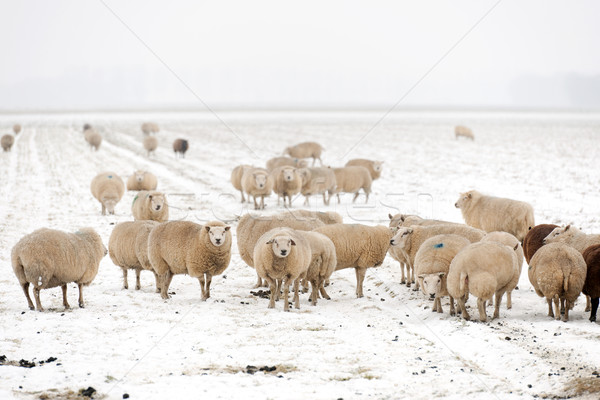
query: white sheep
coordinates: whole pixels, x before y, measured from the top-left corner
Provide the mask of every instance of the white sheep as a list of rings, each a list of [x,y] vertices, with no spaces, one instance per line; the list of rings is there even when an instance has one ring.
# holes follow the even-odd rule
[[[481,322],[487,322],[487,317],[485,307],[487,302],[495,295],[495,307],[493,318],[499,318],[499,309],[502,297],[505,292],[513,290],[516,286],[519,279],[517,258],[514,249],[496,242],[481,242],[468,245],[455,256],[450,265],[447,281],[447,291],[457,302],[464,319],[471,320],[465,305],[469,293],[477,297],[478,310]]]
[[[303,183],[301,192],[305,197],[305,205],[309,205],[309,199],[311,195],[315,195],[322,194],[323,198],[323,202],[325,205],[329,205],[330,198],[327,194],[334,193],[337,185],[334,171],[330,168],[320,167],[322,168],[302,168],[298,170],[302,178]]]
[[[159,132],[159,125],[153,122],[144,122],[141,126],[142,132],[146,135],[154,134]]]
[[[281,214],[288,214],[293,217],[299,219],[317,219],[328,225],[334,224],[343,223],[343,218],[339,213],[331,211],[327,212],[319,211],[313,211],[302,209],[296,210],[286,210]]]
[[[91,183],[91,194],[102,204],[102,215],[106,215],[107,210],[109,214],[114,214],[114,209],[116,205],[121,199],[124,193],[125,186],[122,179],[114,172],[106,171],[108,172],[103,172],[94,177]]]
[[[419,284],[424,294],[430,296],[434,301],[433,312],[442,313],[441,297],[448,295],[446,281],[451,261],[460,251],[472,242],[461,236],[453,234],[443,234],[431,237],[423,242],[416,254],[414,265]],[[454,299],[450,295],[450,315],[455,315]]]
[[[156,190],[157,186],[157,179],[155,175],[147,171],[137,170],[128,178],[127,183],[127,190],[133,191],[137,191],[144,190],[149,191]]]
[[[366,196],[365,204],[367,202],[371,191],[372,179],[370,173],[366,168],[359,166],[349,166],[351,167],[335,168],[333,169],[336,180],[336,187],[334,193],[330,192],[330,194],[336,193],[338,200],[338,205],[340,202],[339,192],[350,193],[354,193],[353,202],[355,202],[361,189],[363,190]]]
[[[143,140],[143,146],[144,148],[147,152],[148,158],[153,153],[154,153],[158,146],[158,139],[154,136],[145,136]]]
[[[296,168],[285,166],[283,167],[279,167],[275,169],[270,173],[270,177],[273,183],[273,192],[278,196],[277,204],[279,204],[280,197],[283,198],[283,205],[286,206],[286,197],[290,208],[292,205],[292,197],[300,192],[302,188],[302,178]]]
[[[323,234],[333,241],[336,251],[336,256],[337,260],[336,271],[347,268],[355,268],[357,281],[356,294],[358,298],[363,297],[363,283],[367,268],[377,267],[383,263],[390,244],[390,240],[392,236],[392,230],[384,226],[369,226],[358,224],[333,224],[314,229],[314,231]]]
[[[520,277],[524,260],[524,253],[523,248],[520,241],[513,235],[506,232],[497,231],[488,233],[481,239],[481,242],[491,241],[503,244],[512,248],[515,248],[515,252],[517,257],[518,265],[518,272]],[[512,309],[512,291],[507,291],[507,309]]]
[[[459,125],[455,127],[455,137],[458,141],[459,137],[464,137],[473,141],[475,140],[474,135],[471,129],[465,126],[461,126]]]
[[[314,166],[317,158],[322,166],[321,154],[324,149],[321,145],[315,142],[303,142],[286,148],[283,153],[287,154],[291,157],[300,159],[307,158],[313,158],[312,166]]]
[[[10,134],[6,134],[5,136],[4,134],[0,140],[0,144],[3,149],[5,152],[9,152],[11,149],[14,143],[14,136]]]
[[[242,186],[242,178],[245,171],[254,167],[247,165],[240,165],[235,167],[232,171],[231,175],[230,180],[235,189],[240,191],[241,197],[241,201],[243,204],[246,200]]]
[[[273,188],[273,182],[267,171],[261,168],[252,168],[246,170],[243,174],[241,183],[243,191],[249,196],[252,196],[254,200],[254,207],[256,210],[265,208],[264,198],[270,196]],[[256,202],[259,197],[261,201],[260,205]]]
[[[465,224],[450,222],[450,221],[431,219],[425,219],[416,215],[404,214],[387,214],[390,220],[389,225],[391,227],[402,227],[400,226],[409,227],[415,225],[427,226],[432,225],[454,225],[465,226]]]
[[[528,277],[536,292],[541,297],[545,297],[548,304],[548,316],[560,319],[559,300],[564,311],[563,321],[568,321],[568,315],[583,288],[586,279],[587,267],[584,259],[580,252],[565,243],[556,242],[542,246],[532,257],[528,272]],[[555,313],[551,308],[554,301]]]
[[[242,216],[238,223],[236,230],[237,245],[240,256],[247,265],[254,268],[253,252],[258,238],[269,230],[280,227],[288,227],[292,229],[309,231],[325,225],[317,216],[311,215],[307,216],[300,213],[303,210],[296,210],[292,212],[285,212],[271,216],[264,216],[249,214]],[[262,286],[262,278],[258,276],[255,288]]]
[[[99,149],[103,139],[101,135],[97,132],[92,130],[87,136],[86,138],[92,150],[96,151]]]
[[[12,267],[25,295],[30,309],[34,311],[34,306],[29,295],[29,286],[33,284],[33,291],[38,311],[43,311],[39,295],[41,289],[62,286],[63,304],[66,309],[70,308],[67,299],[67,283],[72,282],[77,283],[79,290],[79,307],[84,308],[84,302],[82,289],[93,281],[98,271],[100,261],[107,253],[100,236],[91,228],[82,228],[73,234],[51,229],[41,228],[21,238],[13,248],[11,254]]]
[[[17,135],[21,132],[22,128],[20,124],[17,124],[13,125],[13,131],[15,135]]]
[[[521,242],[527,234],[529,230],[535,226],[533,206],[525,202],[505,198],[501,198],[484,195],[474,190],[461,194],[454,206],[460,209],[466,224],[487,232],[500,231],[511,233]]]
[[[306,273],[311,262],[311,249],[308,241],[294,230],[287,228],[275,228],[262,235],[257,242],[253,254],[255,268],[259,276],[267,281],[271,292],[268,308],[274,308],[276,299],[279,294],[279,286],[276,281],[280,281],[283,288],[284,311],[289,311],[288,297],[290,284],[294,283],[294,300],[295,308],[300,308],[298,291],[300,276]]]
[[[352,159],[347,162],[344,166],[363,166],[369,170],[372,180],[375,180],[379,178],[381,174],[383,161],[376,161],[365,159]]]
[[[132,205],[132,213],[135,220],[151,220],[159,222],[164,222],[168,220],[169,212],[169,208],[166,195],[160,192],[154,191],[140,191],[134,198]]]
[[[123,288],[128,290],[128,269],[135,269],[136,281],[135,289],[139,291],[141,287],[140,280],[140,274],[142,270],[147,270],[154,273],[156,285],[156,291],[160,293],[160,286],[158,276],[152,267],[148,258],[148,238],[149,234],[153,228],[159,225],[158,221],[142,220],[140,221],[128,221],[117,224],[113,230],[109,239],[108,248],[110,257],[114,264],[122,268],[123,276]]]
[[[273,170],[278,167],[285,166],[291,166],[297,168],[304,168],[308,167],[307,161],[302,159],[297,158],[283,157],[276,157],[267,161],[266,166],[267,171],[271,172]]]
[[[230,265],[232,239],[230,227],[219,221],[208,222],[204,226],[187,221],[171,221],[160,224],[151,231],[148,240],[148,256],[153,269],[158,274],[161,285],[161,296],[164,300],[169,298],[168,290],[173,276],[177,274],[187,274],[199,280],[202,294],[202,302],[210,298],[210,288],[212,276],[219,275]]]
[[[310,296],[311,301],[313,306],[316,306],[320,294],[329,301],[330,297],[324,289],[324,284],[335,270],[337,263],[336,252],[334,243],[326,236],[317,232],[296,231],[296,233],[303,236],[309,244],[311,252],[311,260],[309,266],[303,279],[311,283],[312,289]]]

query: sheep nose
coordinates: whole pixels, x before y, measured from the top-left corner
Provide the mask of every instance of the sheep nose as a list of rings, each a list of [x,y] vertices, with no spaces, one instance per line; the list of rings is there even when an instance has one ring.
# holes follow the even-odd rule
[[[280,253],[281,251],[281,255],[285,256],[287,254],[287,250],[281,250]]]
[[[435,298],[435,294],[430,294],[430,299],[434,299]]]
[[[393,239],[391,240],[390,241],[390,245],[394,246],[395,242]]]
[[[455,203],[455,207],[458,208],[458,203]]]
[[[161,206],[159,205],[157,205],[156,208],[157,211],[161,209]]]
[[[215,243],[220,244],[221,240],[222,239],[218,238],[214,240],[217,242]]]

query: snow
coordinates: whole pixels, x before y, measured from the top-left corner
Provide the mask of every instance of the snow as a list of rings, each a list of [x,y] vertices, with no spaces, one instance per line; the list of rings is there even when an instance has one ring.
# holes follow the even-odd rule
[[[231,168],[242,163],[261,165],[292,143],[313,139],[325,145],[324,163],[335,166],[357,157],[385,160],[382,178],[373,183],[373,194],[366,205],[362,195],[354,205],[349,194],[325,208],[315,197],[311,209],[340,211],[346,223],[387,224],[389,213],[404,212],[462,223],[460,212],[453,207],[459,193],[471,189],[532,203],[537,223],[574,223],[587,232],[600,232],[600,170],[596,166],[600,151],[600,113],[422,112],[396,112],[381,121],[382,113],[219,112],[220,120],[207,113],[127,113],[0,115],[0,133],[8,133],[14,122],[24,125],[10,153],[0,153],[0,316],[0,354],[12,361],[58,359],[30,369],[0,364],[0,398],[57,398],[90,386],[97,390],[95,398],[120,399],[126,392],[132,398],[278,398],[351,399],[370,398],[527,399],[535,397],[598,398],[600,379],[592,373],[600,370],[600,328],[589,322],[582,296],[565,324],[546,317],[547,303],[533,292],[524,267],[511,311],[502,306],[499,320],[467,322],[447,314],[448,300],[443,300],[444,314],[431,313],[432,301],[400,284],[400,268],[389,256],[380,268],[367,270],[364,299],[354,298],[355,276],[351,269],[335,272],[328,292],[333,299],[310,306],[307,295],[301,296],[301,309],[283,313],[281,302],[267,310],[268,300],[252,294],[256,273],[241,261],[234,243],[232,262],[224,274],[213,279],[210,300],[201,303],[199,283],[187,276],[176,276],[171,284],[172,298],[165,301],[153,291],[154,277],[143,271],[141,291],[134,291],[130,273],[130,290],[122,290],[122,272],[105,256],[95,281],[84,290],[86,309],[63,310],[59,287],[40,292],[45,312],[30,311],[10,265],[10,248],[24,235],[44,226],[71,232],[84,225],[97,229],[106,245],[114,224],[132,219],[130,208],[134,193],[127,192],[112,216],[100,216],[100,204],[90,195],[89,182],[99,171],[112,170],[126,179],[135,169],[147,169],[158,175],[159,190],[168,193],[172,217],[201,223],[216,219],[232,222],[236,216],[249,211],[229,182]],[[148,159],[142,146],[141,121],[155,120],[160,126],[158,154]],[[89,122],[105,136],[99,152],[90,151],[80,130],[84,122]],[[190,147],[185,159],[175,159],[170,145],[176,137],[189,138]],[[462,123],[474,129],[476,141],[454,140],[453,126]],[[69,284],[69,303],[76,305],[77,285]],[[278,210],[274,196],[267,199],[267,214]],[[246,369],[277,366],[274,372]],[[580,389],[581,383],[589,383],[592,394]],[[304,199],[297,198],[293,208],[300,207]]]

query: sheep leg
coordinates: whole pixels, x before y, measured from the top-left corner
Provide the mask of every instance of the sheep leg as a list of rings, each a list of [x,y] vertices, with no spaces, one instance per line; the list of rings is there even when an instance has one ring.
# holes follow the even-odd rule
[[[353,203],[354,203],[359,195],[359,191],[357,191],[354,196],[352,202]]]
[[[591,297],[586,295],[586,306],[584,311],[587,312],[591,310]]]
[[[244,194],[245,193],[241,190],[240,189],[241,197],[241,203],[244,203],[246,200]]]
[[[571,308],[571,304],[570,301],[566,300],[565,312],[562,318],[563,323],[564,322],[567,322],[569,318],[569,309]],[[564,301],[564,299],[560,299],[563,301]]]
[[[161,291],[161,285],[160,280],[158,274],[154,271],[153,271],[155,278],[156,293],[160,293]]]
[[[303,204],[304,206],[308,206],[309,204],[308,196],[305,196],[305,200]]]
[[[80,308],[84,308],[85,306],[83,296],[83,284],[81,283],[78,284],[79,294],[78,303]]]
[[[493,319],[499,318],[499,312],[500,306],[504,292],[500,291],[495,293],[495,299],[494,312]],[[508,294],[507,297],[509,296]]]
[[[276,286],[277,286],[275,281],[269,277],[264,278],[268,283],[270,290],[270,298],[268,308],[275,308],[275,306]]]
[[[281,290],[282,280],[277,279],[276,282],[276,294],[275,301],[279,301],[280,300]]]
[[[552,299],[547,298],[548,308],[548,316],[554,318],[554,314],[552,306]]]
[[[254,209],[257,210],[259,209],[259,206],[256,200],[256,196],[253,196],[254,205]]]
[[[309,283],[307,279],[305,278],[303,278],[302,281],[302,293],[307,293],[309,289]]]
[[[66,309],[70,309],[70,305],[68,304],[67,297],[67,285],[65,284],[61,285],[61,286],[63,298],[63,305],[65,308]]]
[[[555,295],[553,300],[554,300],[555,318],[556,320],[560,320],[559,300],[559,299],[558,295]]]
[[[457,302],[462,314],[463,318],[468,321],[470,320],[470,316],[466,310],[465,299],[466,298],[462,297],[457,299]]]
[[[210,287],[212,280],[212,275],[209,273],[205,273],[206,277],[206,299],[203,300],[210,298]]]
[[[560,300],[560,314],[563,315],[565,314],[565,300],[566,299],[562,298]]]
[[[127,268],[123,267],[122,266],[123,278],[123,289],[128,289],[128,277],[127,279],[128,273]]]
[[[452,316],[456,315],[456,312],[454,304],[454,298],[451,296],[449,296],[450,302],[450,315]]]
[[[597,297],[591,299],[591,312],[589,320],[592,322],[595,322],[596,320],[596,316],[599,303],[599,298]]]
[[[283,297],[284,305],[283,309],[285,312],[289,312],[289,302],[288,304],[289,298],[289,282],[286,277],[286,279],[282,280],[281,283],[283,286]]]
[[[324,287],[324,283],[325,282],[321,281],[319,283],[319,290],[321,294],[322,297],[328,300],[330,300],[331,299],[327,292],[325,291]]]
[[[140,280],[141,269],[137,269],[135,270],[136,276],[136,284],[135,288],[136,290],[140,290],[141,289],[141,285]]]
[[[507,292],[507,309],[512,309],[512,299],[511,297],[512,291],[508,291],[510,292]]]
[[[368,202],[370,192],[366,192],[365,190],[366,199],[365,200],[365,204],[369,203]]]
[[[257,274],[257,282],[254,286],[253,288],[259,288],[261,287],[263,283],[262,279],[258,273]]]
[[[103,202],[102,204],[102,215],[106,215],[106,208]]]
[[[300,309],[299,292],[299,278],[296,278],[294,282],[294,297],[293,302],[294,300],[294,306],[296,309]]]
[[[485,301],[482,299],[478,299],[477,302],[479,313],[481,323],[482,322],[486,322],[487,320],[487,318],[485,306]]]
[[[33,287],[33,292],[36,304],[36,307],[38,311],[44,311],[40,301],[40,296],[39,298],[41,288],[36,286]]]
[[[355,269],[357,281],[357,287],[356,292],[357,298],[361,298],[364,297],[363,294],[363,284],[366,272],[366,268],[357,267]]]
[[[207,299],[205,285],[205,278],[204,274],[201,274],[198,278],[201,288],[201,292],[202,296],[201,300],[204,301]]]
[[[441,300],[440,296],[436,296],[437,308],[437,312],[439,313],[443,313],[443,309],[442,307]]]
[[[162,283],[161,296],[164,299],[169,299],[170,297],[168,293],[168,291],[173,275],[171,271],[167,269],[167,272],[161,276]]]
[[[312,289],[310,296],[310,300],[312,304],[312,306],[316,306],[318,298],[319,284],[317,281],[311,281],[311,285]]]
[[[265,205],[264,200],[265,196],[263,196],[265,195],[261,196],[261,209],[265,210],[263,209],[265,209]]]
[[[336,194],[338,200],[338,204],[340,204],[341,203],[339,193]]]
[[[24,282],[26,283],[22,284],[22,288],[27,300],[29,309],[32,310],[36,309],[35,308],[29,294],[29,289],[30,283],[28,282]]]
[[[405,284],[406,283],[405,270],[405,264],[400,262],[401,276],[401,284]]]

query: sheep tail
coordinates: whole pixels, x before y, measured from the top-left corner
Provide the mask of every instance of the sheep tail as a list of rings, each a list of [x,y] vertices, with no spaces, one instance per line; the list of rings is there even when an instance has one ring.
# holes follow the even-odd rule
[[[468,292],[468,274],[465,272],[461,272],[460,277],[460,284],[459,286],[461,294],[464,294],[467,290]]]
[[[568,275],[566,275],[563,280],[563,288],[565,292],[567,292],[569,287],[569,280],[570,274]]]

